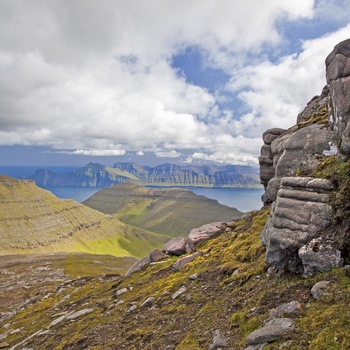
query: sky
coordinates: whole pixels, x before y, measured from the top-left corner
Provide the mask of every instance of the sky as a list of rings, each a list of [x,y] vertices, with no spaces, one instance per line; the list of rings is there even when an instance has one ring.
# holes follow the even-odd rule
[[[192,164],[205,163],[256,165],[262,143],[261,136],[265,130],[274,127],[288,128],[296,123],[296,118],[312,97],[319,94],[326,83],[324,61],[337,43],[350,37],[350,7],[347,0],[175,0],[0,0],[0,165],[82,166],[91,161],[107,165],[120,161],[132,161],[144,165],[154,165],[164,163]]]

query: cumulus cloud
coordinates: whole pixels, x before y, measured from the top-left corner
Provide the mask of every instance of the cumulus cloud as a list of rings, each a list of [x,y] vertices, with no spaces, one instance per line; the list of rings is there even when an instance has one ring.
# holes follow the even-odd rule
[[[277,126],[287,128],[295,124],[297,115],[314,95],[321,93],[322,89],[326,84],[324,60],[337,43],[348,38],[350,29],[349,24],[338,31],[316,39],[304,41],[302,45],[302,52],[282,57],[276,64],[269,61],[264,61],[257,64],[245,67],[232,76],[227,88],[236,93],[248,109],[248,113],[244,114],[238,119],[234,121],[236,131],[247,136],[256,137],[268,128]]]
[[[278,28],[283,21],[311,20],[317,11],[321,13],[322,5],[311,0],[282,1],[278,0],[248,0],[241,2],[222,0],[219,6],[217,0],[177,0],[133,0],[127,1],[101,0],[44,1],[26,0],[2,0],[0,4],[0,145],[38,145],[69,154],[101,156],[113,156],[133,152],[140,156],[152,152],[158,157],[178,157],[184,153],[193,155],[187,159],[234,163],[255,163],[260,145],[260,134],[267,126],[287,126],[310,96],[309,92],[322,87],[322,61],[336,39],[345,33],[346,29],[330,37],[304,42],[302,54],[283,57],[275,64],[266,59],[266,48],[276,48],[284,39]],[[225,92],[239,96],[243,113],[222,107],[220,93],[211,93],[204,87],[189,83],[184,75],[172,66],[172,58],[192,46],[200,48],[206,65],[225,70],[231,78]]]

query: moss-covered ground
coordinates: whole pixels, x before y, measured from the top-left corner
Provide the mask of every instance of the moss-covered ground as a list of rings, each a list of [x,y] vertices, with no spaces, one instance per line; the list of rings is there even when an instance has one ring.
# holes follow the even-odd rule
[[[264,260],[264,251],[259,236],[269,213],[269,208],[249,214],[244,220],[236,220],[231,230],[206,243],[200,248],[204,253],[180,271],[174,271],[172,266],[178,258],[174,257],[151,266],[126,278],[122,278],[110,273],[102,275],[98,271],[86,276],[79,265],[88,258],[81,259],[69,258],[64,265],[46,265],[42,263],[36,267],[51,268],[46,272],[57,269],[62,271],[59,280],[45,283],[45,292],[39,289],[26,280],[22,272],[26,300],[35,299],[19,307],[17,312],[2,322],[9,324],[1,332],[16,331],[3,339],[11,346],[15,346],[37,332],[43,331],[23,343],[27,348],[40,349],[134,349],[163,350],[167,348],[176,350],[207,349],[212,342],[214,330],[220,329],[229,341],[229,349],[244,349],[246,345],[246,336],[252,331],[263,326],[263,322],[268,318],[269,311],[282,303],[296,300],[301,303],[301,310],[289,316],[294,319],[296,326],[295,330],[280,340],[269,345],[264,349],[278,349],[282,343],[288,344],[286,349],[350,349],[350,336],[348,332],[350,293],[350,280],[347,270],[342,268],[307,279],[297,276],[268,277]],[[64,313],[82,309],[94,309],[90,313],[70,321],[65,320],[47,329],[51,322]],[[310,295],[311,287],[319,280],[330,281],[329,290],[317,300]],[[8,280],[12,272],[19,273],[20,265],[5,268],[7,274],[2,281]],[[142,303],[150,296],[156,298],[152,305],[141,307]],[[182,286],[185,290],[177,299],[172,297]],[[125,293],[117,297],[116,291],[124,289]],[[8,301],[7,310],[12,307]],[[6,300],[6,296],[2,295],[2,301]]]

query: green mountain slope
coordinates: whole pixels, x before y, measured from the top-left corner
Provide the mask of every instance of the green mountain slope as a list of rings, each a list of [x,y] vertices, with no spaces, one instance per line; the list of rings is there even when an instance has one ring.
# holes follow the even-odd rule
[[[84,202],[85,205],[105,213],[113,215],[123,222],[135,226],[151,231],[175,236],[188,234],[192,228],[195,228],[214,221],[221,221],[226,222],[240,217],[242,213],[236,209],[225,206],[220,204],[215,200],[210,199],[203,196],[199,196],[190,191],[176,188],[162,189],[153,189],[147,188],[130,183],[126,183],[104,188],[96,193]]]
[[[202,255],[179,271],[175,271],[172,266],[178,258],[172,257],[162,263],[153,265],[126,278],[95,273],[82,274],[82,264],[87,263],[86,256],[81,263],[78,258],[72,263],[64,259],[59,263],[13,264],[4,268],[0,280],[0,295],[1,321],[9,326],[1,331],[2,339],[10,346],[40,349],[97,349],[101,350],[120,349],[134,349],[155,350],[159,349],[194,350],[208,349],[213,342],[214,331],[220,330],[227,342],[225,349],[232,350],[244,349],[247,345],[246,338],[249,333],[263,326],[271,311],[283,303],[297,300],[300,304],[297,310],[284,316],[292,319],[296,327],[280,339],[265,346],[264,349],[321,350],[350,349],[350,338],[348,329],[350,294],[350,281],[348,269],[341,268],[309,278],[287,275],[279,277],[268,277],[264,261],[265,251],[261,244],[259,235],[268,216],[269,207],[235,223],[230,232],[226,232],[201,246]],[[317,299],[311,297],[310,290],[315,283],[324,280],[329,282],[326,292]],[[15,295],[12,288],[19,280],[25,288],[17,288]],[[151,303],[141,306],[150,297],[154,298]],[[184,293],[173,297],[181,289]],[[68,315],[73,315],[74,319],[70,320]]]
[[[37,187],[33,181],[18,180],[0,175],[0,255],[14,254],[54,252],[86,252],[98,254],[110,254],[116,256],[130,256],[141,257],[154,248],[162,246],[169,237],[150,232],[124,224],[111,216],[96,211],[72,200],[63,200],[56,197],[50,192]]]

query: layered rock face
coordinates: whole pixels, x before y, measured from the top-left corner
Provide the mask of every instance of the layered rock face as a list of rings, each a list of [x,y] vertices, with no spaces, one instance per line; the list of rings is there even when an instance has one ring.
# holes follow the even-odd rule
[[[334,50],[330,53],[326,59],[326,71],[327,83],[329,87],[330,97],[330,104],[332,116],[334,123],[334,127],[338,142],[340,154],[346,158],[348,158],[350,154],[350,72],[350,39],[348,39],[335,46]]]
[[[265,204],[272,203],[270,217],[261,235],[262,241],[267,248],[266,257],[266,262],[280,271],[288,271],[309,276],[318,271],[324,271],[342,264],[343,260],[340,252],[337,248],[336,239],[327,233],[327,228],[331,223],[334,215],[334,211],[329,203],[329,195],[333,189],[333,185],[328,181],[311,177],[318,165],[328,157],[336,155],[343,161],[350,156],[350,39],[339,43],[326,60],[326,72],[328,85],[324,87],[320,96],[314,96],[297,118],[297,124],[276,136],[275,129],[267,130],[263,135],[264,145],[261,150],[260,163],[260,179],[265,188],[265,193],[262,199]]]
[[[333,189],[333,185],[327,180],[307,177],[283,177],[277,195],[277,199],[273,204],[270,216],[261,235],[263,245],[267,246],[266,257],[266,262],[275,267],[282,270],[286,270],[297,273],[303,273],[303,262],[299,254],[300,249],[305,250],[304,246],[319,234],[325,228],[330,224],[333,216],[333,210],[329,203],[329,193]]]

